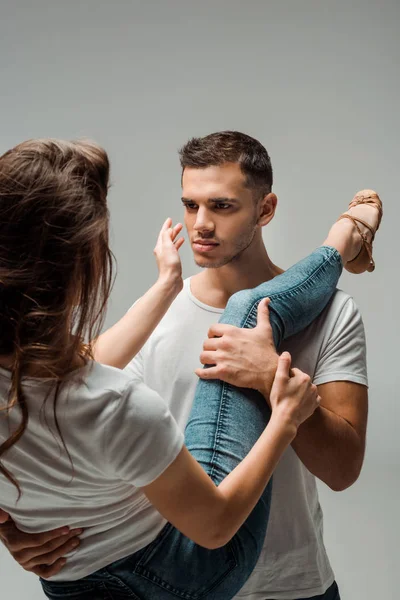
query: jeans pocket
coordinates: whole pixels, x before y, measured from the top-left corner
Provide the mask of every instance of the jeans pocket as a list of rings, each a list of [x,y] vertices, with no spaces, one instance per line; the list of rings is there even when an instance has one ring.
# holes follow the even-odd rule
[[[76,582],[52,582],[41,579],[40,581],[45,595],[51,600],[104,600],[108,597],[103,595],[104,593],[96,590],[96,586],[95,584]]]
[[[168,592],[187,600],[199,600],[205,598],[214,590],[223,584],[225,589],[229,588],[229,584],[226,580],[237,566],[237,561],[231,544],[229,543],[223,547],[213,550],[206,549],[196,544],[178,531],[172,524],[167,524],[156,539],[148,546],[134,567],[134,572],[144,578]]]

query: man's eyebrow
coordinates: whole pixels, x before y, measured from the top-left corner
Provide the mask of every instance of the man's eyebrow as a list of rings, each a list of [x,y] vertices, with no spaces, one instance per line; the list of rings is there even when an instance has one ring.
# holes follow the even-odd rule
[[[214,203],[237,203],[240,201],[236,198],[232,197],[215,197],[213,198],[209,198],[209,200],[207,201]]]
[[[209,198],[208,201],[210,203],[239,203],[239,199],[232,197],[212,197],[214,198]],[[196,201],[189,198],[182,197],[181,199],[182,203],[195,203]]]

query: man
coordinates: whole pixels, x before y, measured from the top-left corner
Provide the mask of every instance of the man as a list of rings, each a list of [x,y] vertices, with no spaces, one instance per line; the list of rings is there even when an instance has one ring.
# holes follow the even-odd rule
[[[178,423],[184,428],[189,416],[197,378],[194,372],[199,367],[199,353],[204,342],[201,360],[204,364],[212,362],[213,342],[205,339],[210,326],[217,321],[231,295],[240,290],[253,287],[283,272],[270,260],[262,238],[262,229],[274,216],[277,200],[272,191],[272,170],[268,153],[257,140],[238,132],[221,132],[189,141],[180,152],[182,171],[182,200],[185,212],[185,221],[196,264],[204,269],[198,274],[185,280],[184,288],[140,352],[125,369],[135,378],[144,379],[145,383],[160,393],[169,405]],[[265,545],[254,573],[237,597],[249,600],[291,600],[308,599],[339,600],[339,594],[322,540],[322,515],[318,500],[315,476],[334,490],[344,490],[357,479],[363,462],[367,416],[367,383],[365,359],[365,340],[362,320],[351,298],[339,290],[325,311],[309,328],[286,342],[283,349],[289,350],[295,365],[312,376],[322,399],[320,408],[301,426],[294,442],[284,455],[274,474],[271,511]],[[59,567],[72,539],[50,536],[34,537],[19,533],[11,524],[2,535],[15,558],[25,567],[45,576]],[[242,329],[232,332],[237,343],[229,359],[231,369],[243,361]],[[45,571],[39,571],[37,564],[47,565],[50,561],[54,564]],[[196,373],[206,378],[212,370]]]

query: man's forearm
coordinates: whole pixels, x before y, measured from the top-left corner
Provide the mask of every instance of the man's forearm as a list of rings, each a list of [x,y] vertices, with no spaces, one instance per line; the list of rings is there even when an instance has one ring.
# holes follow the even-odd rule
[[[354,483],[358,477],[361,469],[364,455],[364,442],[351,424],[347,422],[344,418],[321,406],[314,413],[310,418],[299,427],[297,436],[291,445],[300,459],[310,472],[320,479],[335,491],[342,491]]]

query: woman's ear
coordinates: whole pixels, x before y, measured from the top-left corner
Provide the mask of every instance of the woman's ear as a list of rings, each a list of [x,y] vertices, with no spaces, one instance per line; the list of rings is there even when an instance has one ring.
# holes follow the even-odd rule
[[[265,226],[271,221],[274,216],[278,200],[276,195],[274,193],[270,192],[262,198],[260,202],[259,209],[259,216],[257,224],[261,227]]]

